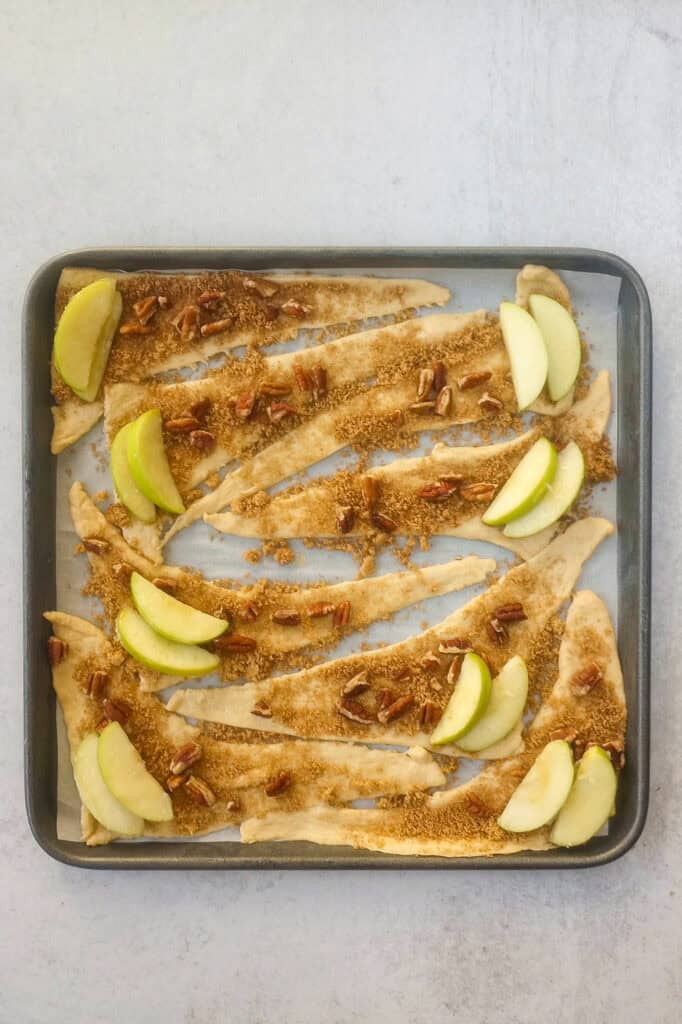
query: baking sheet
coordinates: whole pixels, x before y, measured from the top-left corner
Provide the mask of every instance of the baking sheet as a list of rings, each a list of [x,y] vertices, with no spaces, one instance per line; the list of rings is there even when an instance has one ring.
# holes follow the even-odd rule
[[[190,564],[210,577],[231,577],[246,582],[264,577],[298,582],[339,581],[357,576],[357,564],[349,554],[305,548],[302,541],[289,542],[296,553],[296,562],[284,567],[268,556],[255,567],[244,560],[244,552],[258,545],[258,541],[219,534],[200,521],[174,538],[165,551],[167,562]],[[113,494],[102,424],[57,458],[56,554],[57,608],[93,620],[102,610],[98,601],[81,594],[88,577],[88,562],[84,556],[74,557],[77,539],[68,510],[68,491],[74,480],[82,480],[91,495],[105,490]],[[570,289],[580,328],[590,344],[593,370],[610,370],[614,411],[608,431],[616,451],[617,435],[617,325],[620,278],[607,275],[561,271]],[[460,312],[481,307],[494,310],[502,299],[514,299],[516,271],[439,268],[400,268],[400,276],[425,278],[450,288],[453,298],[443,311]],[[434,598],[399,612],[391,621],[377,623],[344,639],[328,656],[337,657],[358,651],[365,644],[394,643],[437,623],[482,590],[478,587]],[[57,838],[75,842],[80,840],[80,805],[69,761],[68,740],[59,707],[57,713],[58,784]],[[616,537],[611,537],[603,544],[585,568],[578,586],[592,588],[607,602],[616,626],[618,619],[618,561]],[[495,558],[501,571],[513,563],[508,552],[492,545],[457,538],[435,537],[428,552],[415,551],[412,556],[418,565],[436,564],[471,552]],[[616,484],[612,483],[595,489],[592,502],[594,512],[616,521]],[[339,466],[352,467],[355,458],[346,450],[310,468],[303,479],[334,472]],[[405,569],[390,551],[382,551],[377,559],[377,574]],[[463,760],[455,781],[457,785],[480,770],[480,762]],[[299,342],[271,347],[268,352],[279,352],[308,345],[316,332],[307,332]],[[210,842],[238,839],[238,830],[228,829],[203,839]],[[414,455],[428,452],[439,436],[426,433]],[[400,456],[386,452],[374,452],[371,462],[376,465]],[[306,271],[336,274],[343,273],[321,265]],[[395,276],[397,271],[370,269],[365,272],[383,276]],[[192,685],[205,685],[218,681],[209,677]],[[285,489],[292,481],[288,480],[272,490]],[[363,269],[353,267],[353,273],[363,273]]]

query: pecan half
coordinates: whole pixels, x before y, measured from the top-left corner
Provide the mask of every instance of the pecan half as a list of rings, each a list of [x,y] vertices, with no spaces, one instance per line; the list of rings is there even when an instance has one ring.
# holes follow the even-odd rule
[[[214,805],[216,801],[216,797],[213,791],[203,779],[198,776],[190,774],[185,780],[184,788],[188,796],[196,803],[206,807],[210,807]]]
[[[347,534],[352,530],[355,522],[355,512],[353,508],[349,506],[341,506],[338,511],[336,521],[337,530],[342,534]]]
[[[513,622],[526,620],[527,616],[524,610],[523,605],[519,602],[512,602],[495,608],[494,617],[503,622]]]
[[[280,771],[267,782],[264,787],[266,795],[271,797],[280,795],[290,787],[292,783],[292,777],[290,772],[286,771]]]
[[[296,415],[299,411],[293,406],[286,402],[274,402],[267,407],[267,413],[269,418],[272,423],[278,423],[287,416]]]
[[[128,703],[120,699],[104,698],[102,702],[104,712],[109,721],[116,721],[122,724],[126,723],[132,713],[132,708]]]
[[[456,380],[459,390],[468,390],[477,387],[486,382],[490,379],[492,375],[491,371],[475,371],[462,376]]]
[[[116,562],[111,567],[113,575],[120,581],[123,582],[129,581],[135,568],[126,562]]]
[[[220,652],[240,654],[246,654],[256,649],[257,645],[257,641],[253,638],[248,636],[237,634],[232,634],[227,636],[220,636],[213,641],[214,648]]]
[[[165,577],[155,577],[152,581],[153,586],[170,595],[174,595],[178,589],[178,584],[175,580]]]
[[[375,719],[370,712],[365,709],[361,703],[350,698],[345,698],[337,704],[337,712],[349,720],[359,724],[367,725],[373,723]]]
[[[435,652],[430,651],[422,658],[420,663],[422,668],[427,672],[431,673],[435,673],[439,672],[442,666],[440,660]]]
[[[286,608],[282,608],[273,612],[271,618],[274,623],[285,626],[296,626],[301,624],[301,615],[296,609]]]
[[[251,714],[263,718],[272,718],[272,711],[266,703],[262,701],[259,701],[252,707]]]
[[[226,293],[223,291],[212,289],[214,290],[206,290],[199,295],[196,303],[206,309],[213,309],[221,300],[225,298]]]
[[[172,757],[170,764],[170,770],[171,774],[177,776],[183,774],[191,767],[201,759],[202,751],[200,744],[194,741],[190,741],[177,750]]]
[[[230,328],[234,321],[234,317],[230,316],[218,320],[203,324],[200,329],[201,337],[208,337],[225,332]]]
[[[171,322],[180,335],[183,341],[188,341],[195,340],[199,335],[200,311],[199,307],[194,305],[188,305],[181,310],[173,319]]]
[[[334,610],[332,620],[332,625],[337,628],[344,627],[349,623],[351,611],[351,605],[350,601],[346,601],[338,603]]]
[[[101,556],[107,553],[110,548],[110,542],[104,539],[92,537],[84,538],[82,542],[85,549],[89,552]]]
[[[439,392],[436,399],[434,411],[436,415],[443,417],[449,414],[452,404],[452,388],[446,384]]]
[[[325,617],[332,614],[335,610],[336,606],[332,603],[328,602],[318,602],[308,607],[306,613],[309,618],[318,618]]]
[[[267,397],[283,397],[291,393],[291,387],[287,384],[283,382],[269,381],[264,381],[259,386],[258,390],[260,395]]]
[[[370,513],[374,510],[378,502],[380,487],[379,482],[375,477],[369,476],[363,476],[361,485],[364,503]]]
[[[47,641],[47,645],[48,659],[51,666],[54,667],[61,663],[67,657],[69,648],[67,643],[63,640],[51,634]]]
[[[279,286],[264,278],[257,278],[247,277],[242,280],[243,287],[248,291],[254,292],[262,298],[271,298],[279,290]]]
[[[255,407],[257,396],[255,392],[251,391],[247,391],[240,394],[235,402],[235,413],[238,418],[246,420],[252,415]]]
[[[201,451],[210,451],[215,447],[216,441],[215,435],[205,429],[199,429],[191,432],[189,436],[190,444],[194,447]]]
[[[189,409],[189,414],[199,421],[202,422],[211,410],[213,404],[211,398],[205,397],[207,398],[200,399],[191,405]]]
[[[445,654],[465,654],[474,650],[468,638],[456,637],[452,637],[444,641],[439,647],[439,652]]]
[[[377,714],[377,720],[383,724],[391,722],[402,716],[414,703],[414,696],[411,694],[405,694],[399,698],[387,707],[380,710]]]
[[[101,699],[110,680],[110,676],[108,672],[104,670],[95,670],[89,675],[86,687],[86,694],[96,700]]]
[[[445,501],[457,491],[459,484],[454,482],[451,483],[444,481],[438,483],[424,486],[416,492],[418,497],[430,502],[438,502]]]
[[[446,386],[447,382],[448,373],[446,364],[442,361],[438,360],[433,362],[432,366],[434,375],[433,380],[433,387],[435,392],[438,393]]]
[[[377,695],[377,708],[380,710],[384,710],[393,704],[398,698],[400,695],[390,688],[382,688]]]
[[[286,315],[293,318],[304,319],[312,310],[311,306],[298,301],[294,299],[289,299],[280,306],[280,310]]]
[[[311,376],[305,368],[298,362],[294,364],[293,370],[296,383],[299,390],[304,393],[311,392],[313,389],[313,380]]]
[[[374,526],[384,533],[391,533],[396,531],[398,527],[397,522],[386,514],[379,511],[374,511],[371,516],[371,520]]]
[[[312,371],[313,379],[313,397],[317,400],[326,396],[328,391],[328,369],[320,364],[316,364]]]
[[[485,411],[492,412],[499,412],[503,407],[503,402],[487,392],[485,392],[478,401],[478,405]]]
[[[419,415],[433,415],[435,410],[435,401],[421,401],[410,404],[407,409],[414,414]]]
[[[508,641],[509,635],[505,625],[497,618],[493,616],[487,623],[487,628],[490,639],[497,645],[503,645]]]
[[[465,485],[460,488],[460,493],[461,497],[468,501],[477,502],[489,502],[494,496],[497,488],[494,484],[486,482],[479,482]]]
[[[419,711],[419,725],[422,730],[431,732],[442,716],[441,708],[432,701],[428,700],[421,704]]]
[[[595,662],[591,662],[575,673],[570,682],[571,688],[576,696],[580,697],[584,696],[592,690],[603,678],[603,674],[601,669]]]
[[[131,321],[121,325],[119,329],[119,334],[122,336],[145,336],[152,333],[152,327],[138,322]]]
[[[434,383],[434,370],[431,368],[422,368],[419,372],[416,391],[416,397],[418,401],[428,398]]]
[[[198,419],[193,416],[184,416],[174,418],[164,421],[164,428],[167,432],[180,434],[189,432],[199,429],[201,425]]]
[[[158,304],[157,296],[151,295],[134,303],[133,308],[135,315],[142,325],[147,325],[157,312]]]
[[[173,793],[182,787],[186,782],[189,774],[183,774],[181,775],[170,775],[166,780],[165,784],[168,792]]]
[[[365,671],[361,671],[354,676],[344,684],[341,690],[341,694],[342,698],[358,696],[370,688],[370,684]]]

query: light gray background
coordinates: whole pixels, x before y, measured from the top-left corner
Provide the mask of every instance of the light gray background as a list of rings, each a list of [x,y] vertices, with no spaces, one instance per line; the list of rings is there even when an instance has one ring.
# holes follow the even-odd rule
[[[682,983],[680,760],[681,575],[679,437],[681,367],[678,349],[682,206],[682,5],[677,2],[436,2],[309,0],[302,2],[1,3],[0,294],[6,371],[0,378],[0,424],[4,481],[0,509],[3,678],[0,689],[0,1022],[223,1022],[422,1022],[670,1022],[679,1020]],[[57,250],[86,245],[146,244],[569,244],[610,248],[635,263],[650,288],[655,325],[653,784],[649,825],[635,850],[612,867],[585,873],[302,873],[155,875],[76,872],[49,861],[28,835],[22,793],[19,330],[22,295],[34,267]]]

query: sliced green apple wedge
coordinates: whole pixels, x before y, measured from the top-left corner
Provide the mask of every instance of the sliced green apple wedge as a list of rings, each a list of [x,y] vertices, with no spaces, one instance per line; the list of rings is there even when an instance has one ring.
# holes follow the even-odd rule
[[[504,301],[500,306],[500,323],[504,341],[511,365],[512,379],[519,408],[522,411],[529,407],[539,396],[546,382],[548,370],[548,353],[539,326],[527,311],[514,303]]]
[[[483,524],[494,526],[503,525],[529,512],[540,500],[555,477],[558,464],[558,453],[553,443],[548,439],[543,437],[538,440],[523,457],[482,517]]]
[[[117,619],[117,629],[119,638],[123,646],[136,660],[150,668],[164,674],[182,677],[197,677],[209,674],[218,668],[220,661],[216,655],[198,646],[176,643],[156,633],[133,608],[127,607],[121,610]]]
[[[547,824],[556,816],[568,797],[574,778],[574,762],[570,745],[565,740],[555,740],[546,745],[523,780],[515,790],[498,820],[499,826],[506,831],[514,833],[532,831]]]
[[[149,626],[157,633],[169,640],[185,645],[207,643],[225,632],[229,624],[226,620],[212,616],[180,601],[161,590],[135,571],[131,577],[131,592],[136,609]]]
[[[111,446],[111,470],[116,492],[120,500],[132,514],[145,523],[153,523],[156,517],[156,509],[154,503],[147,498],[138,487],[131,473],[128,461],[128,447],[129,437],[133,424],[129,423],[119,430]]]
[[[511,538],[522,538],[534,535],[557,521],[567,512],[578,496],[584,479],[585,469],[584,460],[581,450],[575,442],[571,442],[558,454],[558,464],[554,478],[548,486],[543,497],[529,512],[505,525],[504,535]]]
[[[103,827],[122,836],[140,836],[143,831],[144,823],[142,818],[132,812],[115,797],[105,782],[100,769],[98,759],[99,735],[93,732],[87,735],[78,746],[73,759],[74,775],[81,801]]]
[[[609,818],[615,799],[617,787],[617,775],[608,753],[600,747],[596,746],[588,749],[579,763],[575,779],[569,795],[554,824],[549,839],[558,846],[570,847],[579,845],[586,842],[598,832]]]
[[[83,400],[92,402],[97,396],[115,332],[122,311],[122,299],[116,288],[115,278],[103,278],[93,282],[75,294],[65,307],[56,330],[54,346],[54,357],[56,368],[67,385]]]
[[[98,746],[98,763],[103,778],[110,791],[121,804],[134,814],[145,820],[158,822],[172,820],[174,815],[170,796],[148,771],[140,755],[118,722],[111,722],[100,734]]]
[[[184,512],[184,506],[169,467],[163,439],[161,411],[157,409],[149,409],[131,424],[132,429],[128,435],[128,462],[132,476],[137,486],[148,499],[165,511],[175,514]]]
[[[529,296],[530,310],[539,327],[547,349],[548,363],[547,385],[551,401],[557,402],[568,393],[576,381],[581,365],[581,344],[578,330],[573,318],[566,308],[555,300],[545,295],[537,294]]]
[[[432,745],[441,745],[453,742],[470,730],[480,719],[488,706],[491,690],[491,678],[488,666],[478,654],[469,651],[464,657],[459,675],[452,695],[444,713],[430,739]]]
[[[489,703],[478,723],[457,740],[458,747],[467,752],[477,752],[492,746],[509,734],[522,716],[526,703],[529,683],[527,667],[523,659],[517,654],[507,662],[492,683]]]

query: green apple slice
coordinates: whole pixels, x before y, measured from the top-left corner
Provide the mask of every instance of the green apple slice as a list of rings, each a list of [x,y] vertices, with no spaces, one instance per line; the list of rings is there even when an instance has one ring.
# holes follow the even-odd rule
[[[500,306],[500,324],[511,367],[512,379],[520,412],[529,407],[539,396],[546,382],[548,370],[548,353],[539,326],[527,311],[514,303],[504,301]]]
[[[128,460],[128,447],[129,435],[133,425],[129,423],[119,430],[111,446],[111,470],[116,492],[120,500],[132,514],[145,523],[153,523],[156,517],[156,509],[154,503],[147,498],[138,487],[130,471]]]
[[[482,521],[487,525],[494,526],[503,525],[527,513],[540,501],[556,474],[558,463],[558,453],[553,443],[548,439],[543,437],[538,440],[523,457],[482,517]]]
[[[579,763],[575,779],[568,797],[555,822],[550,835],[550,840],[558,846],[571,847],[585,843],[597,833],[609,818],[615,799],[617,787],[617,775],[608,753],[600,747],[596,746],[588,749]]]
[[[117,619],[117,629],[119,638],[123,646],[136,660],[150,668],[164,674],[182,677],[195,677],[207,675],[218,668],[220,661],[218,656],[198,646],[176,643],[161,636],[153,630],[133,608],[127,607],[121,610]]]
[[[155,586],[135,571],[131,577],[131,593],[137,610],[145,621],[157,633],[169,640],[185,645],[207,643],[225,632],[229,624],[226,620],[215,617],[192,607],[176,599]]]
[[[555,740],[546,745],[523,780],[515,790],[498,820],[499,826],[506,831],[515,833],[532,831],[546,825],[556,816],[568,797],[574,778],[574,766],[571,746],[565,740]]]
[[[526,703],[529,683],[527,667],[523,659],[517,654],[507,662],[492,683],[489,702],[483,715],[478,722],[457,741],[459,747],[466,752],[475,752],[484,750],[501,740],[510,733],[522,716]]]
[[[96,398],[107,361],[113,338],[122,311],[122,300],[113,278],[103,278],[93,282],[75,294],[64,309],[55,333],[54,356],[56,368],[65,382],[83,400],[90,402]]]
[[[539,327],[547,349],[548,359],[547,385],[551,400],[555,402],[564,397],[574,385],[580,369],[582,353],[579,333],[573,318],[566,308],[555,300],[545,295],[537,294],[529,296],[530,310]]]
[[[128,462],[132,476],[137,486],[148,499],[165,511],[175,514],[181,514],[185,509],[168,464],[163,440],[161,411],[157,409],[151,409],[144,413],[131,424],[132,428],[128,436]]]
[[[491,678],[488,666],[478,654],[469,651],[464,657],[456,685],[445,711],[430,739],[432,745],[441,745],[453,742],[470,730],[480,719],[488,706],[491,690]]]
[[[129,810],[116,798],[108,787],[102,775],[98,760],[98,750],[99,736],[94,732],[89,734],[83,739],[75,753],[73,760],[74,777],[82,803],[104,828],[124,836],[140,836],[143,831],[143,819]]]
[[[511,538],[523,538],[534,535],[554,523],[566,513],[577,498],[583,483],[585,471],[584,459],[581,450],[575,442],[571,442],[559,453],[556,473],[540,501],[526,514],[508,523],[504,528],[504,535]]]
[[[107,786],[116,799],[135,815],[149,821],[169,821],[173,819],[173,809],[170,796],[147,770],[143,760],[119,723],[114,721],[109,724],[99,736],[98,751],[98,763],[103,778]]]

